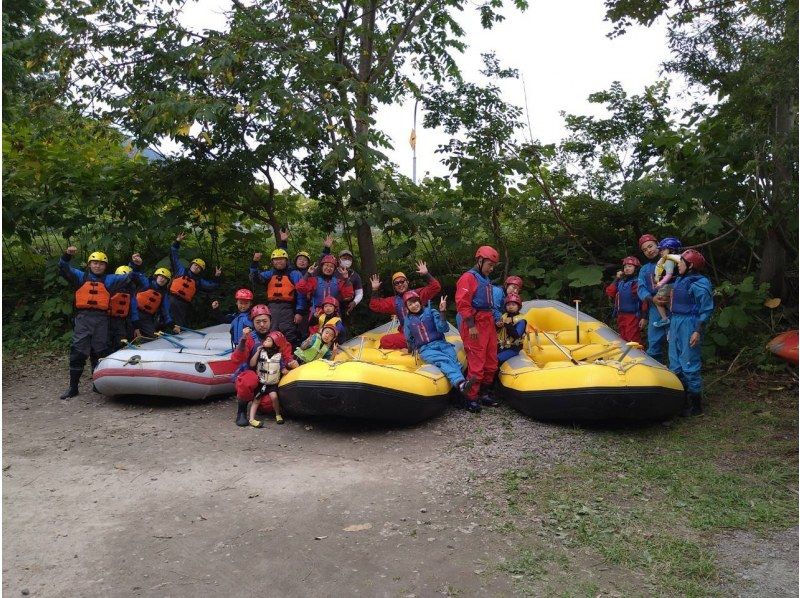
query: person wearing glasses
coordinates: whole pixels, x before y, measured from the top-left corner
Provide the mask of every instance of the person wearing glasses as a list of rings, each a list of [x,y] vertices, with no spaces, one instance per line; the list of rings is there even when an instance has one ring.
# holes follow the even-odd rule
[[[407,346],[403,328],[406,317],[408,313],[406,305],[403,299],[403,295],[410,290],[407,276],[402,272],[397,272],[392,275],[391,279],[394,295],[387,297],[379,297],[375,295],[381,286],[381,281],[377,274],[373,274],[370,279],[373,294],[368,307],[374,312],[396,316],[398,322],[398,332],[386,334],[381,338],[379,345],[380,349],[403,349]],[[425,262],[417,261],[417,273],[426,278],[427,282],[426,286],[413,289],[417,294],[422,305],[426,304],[441,291],[441,285],[430,273]]]

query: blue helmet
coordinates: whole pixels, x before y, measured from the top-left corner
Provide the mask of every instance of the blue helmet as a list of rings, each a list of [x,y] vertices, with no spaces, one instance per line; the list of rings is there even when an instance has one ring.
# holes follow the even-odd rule
[[[678,238],[674,237],[664,237],[658,244],[658,249],[660,250],[664,249],[677,250],[683,247],[682,242]]]

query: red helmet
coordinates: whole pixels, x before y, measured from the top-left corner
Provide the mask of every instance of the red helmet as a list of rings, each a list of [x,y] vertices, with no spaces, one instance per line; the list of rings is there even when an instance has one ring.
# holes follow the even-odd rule
[[[506,305],[510,303],[515,303],[521,307],[522,303],[521,297],[517,294],[512,293],[507,296],[505,300]]]
[[[688,249],[681,254],[681,258],[695,270],[704,270],[706,263],[704,256],[698,251],[694,249]]]
[[[420,300],[420,296],[416,291],[410,290],[403,294],[403,302],[406,303],[410,300],[413,299]]]
[[[266,315],[271,317],[271,313],[267,305],[259,304],[252,307],[250,311],[250,319],[253,320],[257,317],[261,315]]]
[[[331,296],[328,296],[323,299],[322,303],[323,307],[325,305],[333,305],[337,310],[339,307],[339,302],[335,297]]]
[[[272,338],[276,346],[279,347],[283,346],[287,342],[285,337],[283,333],[279,331],[273,331],[268,334],[268,337]]]
[[[508,277],[505,281],[504,286],[508,286],[509,284],[513,284],[522,289],[523,283],[522,279],[519,276],[513,275]]]
[[[495,249],[490,246],[483,245],[478,248],[475,254],[475,259],[480,258],[487,259],[498,264],[499,260],[499,253]]]
[[[254,296],[253,292],[248,289],[243,288],[236,291],[235,296],[235,300],[253,300]]]
[[[334,265],[337,265],[338,261],[336,257],[330,254],[327,254],[322,257],[320,261],[320,265],[328,263],[330,263]]]
[[[640,267],[641,265],[640,261],[634,256],[626,256],[622,261],[622,265],[632,265],[636,267]]]
[[[644,234],[639,238],[638,245],[641,249],[641,247],[645,242],[651,241],[657,243],[658,243],[658,241],[654,235],[647,233],[648,234]]]

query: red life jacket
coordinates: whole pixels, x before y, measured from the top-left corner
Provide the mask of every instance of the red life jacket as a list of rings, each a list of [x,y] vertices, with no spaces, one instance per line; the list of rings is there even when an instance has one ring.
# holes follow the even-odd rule
[[[110,302],[110,294],[103,282],[97,281],[90,281],[87,279],[75,292],[75,307],[78,309],[91,309],[105,311],[109,310]]]
[[[197,284],[195,280],[187,275],[185,275],[174,278],[170,285],[170,293],[187,302],[191,302],[197,291]]]
[[[266,287],[266,294],[268,302],[274,301],[295,302],[295,286],[290,277],[287,270],[287,273],[273,274],[270,278]]]
[[[111,317],[123,318],[127,317],[130,311],[131,294],[122,292],[117,292],[110,297],[109,314]]]
[[[151,315],[156,314],[162,302],[163,298],[161,293],[153,289],[148,289],[137,293],[136,297],[138,309]]]

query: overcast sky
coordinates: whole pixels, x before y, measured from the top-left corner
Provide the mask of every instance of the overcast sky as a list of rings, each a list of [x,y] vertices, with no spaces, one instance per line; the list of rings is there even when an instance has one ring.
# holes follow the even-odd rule
[[[507,19],[489,31],[481,29],[476,11],[465,11],[460,17],[469,48],[459,61],[466,78],[480,82],[481,54],[494,50],[502,66],[516,68],[524,78],[529,114],[534,137],[545,143],[558,141],[566,135],[560,111],[579,114],[596,114],[598,110],[585,100],[590,93],[608,88],[617,79],[629,94],[637,94],[661,76],[660,65],[668,56],[665,27],[659,22],[649,28],[633,27],[623,36],[613,39],[606,37],[612,26],[604,20],[603,0],[531,0],[528,11],[520,12],[509,5],[504,9]],[[412,177],[412,152],[408,142],[413,122],[413,101],[406,104],[382,108],[377,115],[377,124],[394,142],[395,150],[388,153],[402,173]],[[427,173],[444,176],[447,172],[433,151],[447,139],[437,131],[421,130],[422,112],[419,112],[417,131],[417,169],[418,181]],[[200,28],[218,28],[223,21],[222,14],[230,5],[229,0],[202,0],[186,4],[185,24]],[[522,79],[503,86],[507,101],[524,107]]]

